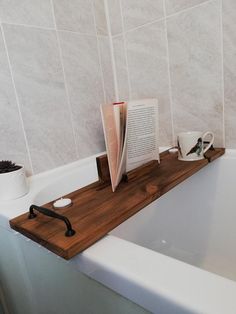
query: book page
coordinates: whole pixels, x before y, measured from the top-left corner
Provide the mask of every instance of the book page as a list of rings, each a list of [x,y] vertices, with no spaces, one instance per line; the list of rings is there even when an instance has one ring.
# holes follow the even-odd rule
[[[159,160],[159,146],[158,141],[159,137],[158,130],[158,104],[157,99],[143,99],[145,100],[140,100],[128,102],[127,113],[127,140],[126,167],[126,171],[129,171],[142,165],[152,160]]]
[[[118,103],[113,103],[113,107],[115,120],[116,125],[117,137],[118,146],[117,159],[117,166],[120,164],[124,143],[125,128],[126,120],[126,103],[124,102],[120,102]]]
[[[101,105],[101,111],[103,127],[104,131],[105,141],[106,147],[110,173],[112,188],[113,192],[115,189],[115,184],[117,176],[117,171],[118,167],[117,163],[118,149],[119,145],[117,135],[116,124],[113,105],[111,104],[109,105]]]

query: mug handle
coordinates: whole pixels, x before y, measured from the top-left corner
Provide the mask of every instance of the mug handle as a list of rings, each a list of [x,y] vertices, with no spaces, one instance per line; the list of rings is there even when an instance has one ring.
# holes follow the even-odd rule
[[[203,141],[204,143],[204,138],[209,135],[212,137],[211,141],[210,142],[203,151],[204,154],[212,145],[214,141],[214,134],[212,132],[208,131],[206,132],[202,135]]]

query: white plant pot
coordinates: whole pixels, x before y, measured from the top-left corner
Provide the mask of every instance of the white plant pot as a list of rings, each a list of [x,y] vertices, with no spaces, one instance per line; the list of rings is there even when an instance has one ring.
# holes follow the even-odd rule
[[[6,173],[0,173],[0,200],[11,200],[19,198],[23,196],[28,193],[29,189],[26,179],[25,173],[24,166],[20,165],[22,167],[21,168],[15,171],[10,172]]]

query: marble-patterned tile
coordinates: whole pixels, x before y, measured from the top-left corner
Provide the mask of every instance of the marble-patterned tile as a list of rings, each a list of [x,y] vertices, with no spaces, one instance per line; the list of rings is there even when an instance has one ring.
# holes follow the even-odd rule
[[[115,74],[117,82],[118,94],[119,101],[129,100],[129,93],[128,72],[127,71],[126,57],[125,53],[124,40],[122,35],[119,35],[115,37],[114,36],[113,41],[114,56],[115,64]]]
[[[0,120],[0,161],[4,159],[15,161],[13,162],[24,164],[26,168],[28,174],[32,174],[32,170],[30,164],[23,132],[23,128],[21,123],[18,109],[14,92],[14,90],[8,62],[5,48],[3,40],[2,33],[0,32],[0,97],[0,113],[1,111]]]
[[[108,8],[109,20],[110,24],[111,34],[114,35],[121,34],[123,30],[122,24],[122,20],[121,9],[120,0],[105,0],[107,4]]]
[[[54,22],[52,10],[51,1],[49,0],[26,0],[22,1],[16,0],[0,0],[0,21],[2,22],[16,24],[20,24],[37,26],[53,28],[55,27]]]
[[[179,11],[187,9],[198,5],[202,3],[208,1],[206,0],[165,0],[166,4],[166,9],[167,15],[173,14],[179,12]]]
[[[110,42],[108,36],[98,36],[98,41],[100,53],[101,61],[101,65],[103,76],[104,86],[105,96],[105,100],[107,103],[114,102],[115,100],[115,94],[114,79],[112,62],[111,55]]]
[[[172,141],[172,133],[171,116],[169,90],[168,71],[165,23],[160,21],[147,26],[139,28],[126,34],[129,73],[131,88],[131,95],[132,99],[141,98],[158,98],[159,105],[160,127],[160,145],[170,145]]]
[[[95,34],[94,16],[93,11],[93,5],[92,1],[84,0],[53,0],[57,29],[77,32],[85,34]]]
[[[173,102],[174,129],[177,133],[181,131],[192,130],[196,130],[203,131],[210,130],[214,132],[216,137],[216,145],[223,145],[223,131],[222,116],[223,112],[222,97],[222,64],[221,41],[221,29],[220,2],[217,0],[198,7],[193,10],[184,12],[175,16],[168,20],[168,30],[170,61]]]
[[[76,139],[80,158],[86,157],[103,151],[105,150],[100,111],[100,104],[105,102],[104,98],[102,84],[102,79],[101,70],[99,64],[99,59],[96,39],[90,36],[60,31],[60,38],[66,77],[71,102],[76,135]]]
[[[62,70],[59,56],[58,47],[55,31],[15,26],[4,25],[4,32],[6,37],[7,45],[20,104],[31,156],[33,167],[35,173],[47,170],[76,160],[75,147],[69,109],[66,96]]]
[[[158,20],[164,17],[164,13],[163,0],[144,0],[146,1],[140,0],[121,0],[122,6],[122,10],[124,22],[124,28],[125,30],[129,30],[147,23],[153,21]]]
[[[233,0],[223,0],[223,21],[224,55],[224,83],[225,91],[224,89],[225,101],[225,124],[226,146],[229,148],[236,148],[236,87],[236,57],[235,59],[236,53],[236,2]]]
[[[104,4],[104,0],[93,0],[96,25],[98,35],[106,35],[108,34],[107,23],[105,8]]]

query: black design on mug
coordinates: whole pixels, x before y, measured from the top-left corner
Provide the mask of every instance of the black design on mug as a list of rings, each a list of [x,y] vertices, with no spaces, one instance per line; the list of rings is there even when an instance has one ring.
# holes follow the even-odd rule
[[[191,148],[191,149],[187,154],[187,156],[191,154],[195,153],[199,156],[200,156],[203,150],[203,141],[201,137],[199,138],[198,139],[198,140],[195,146]]]

